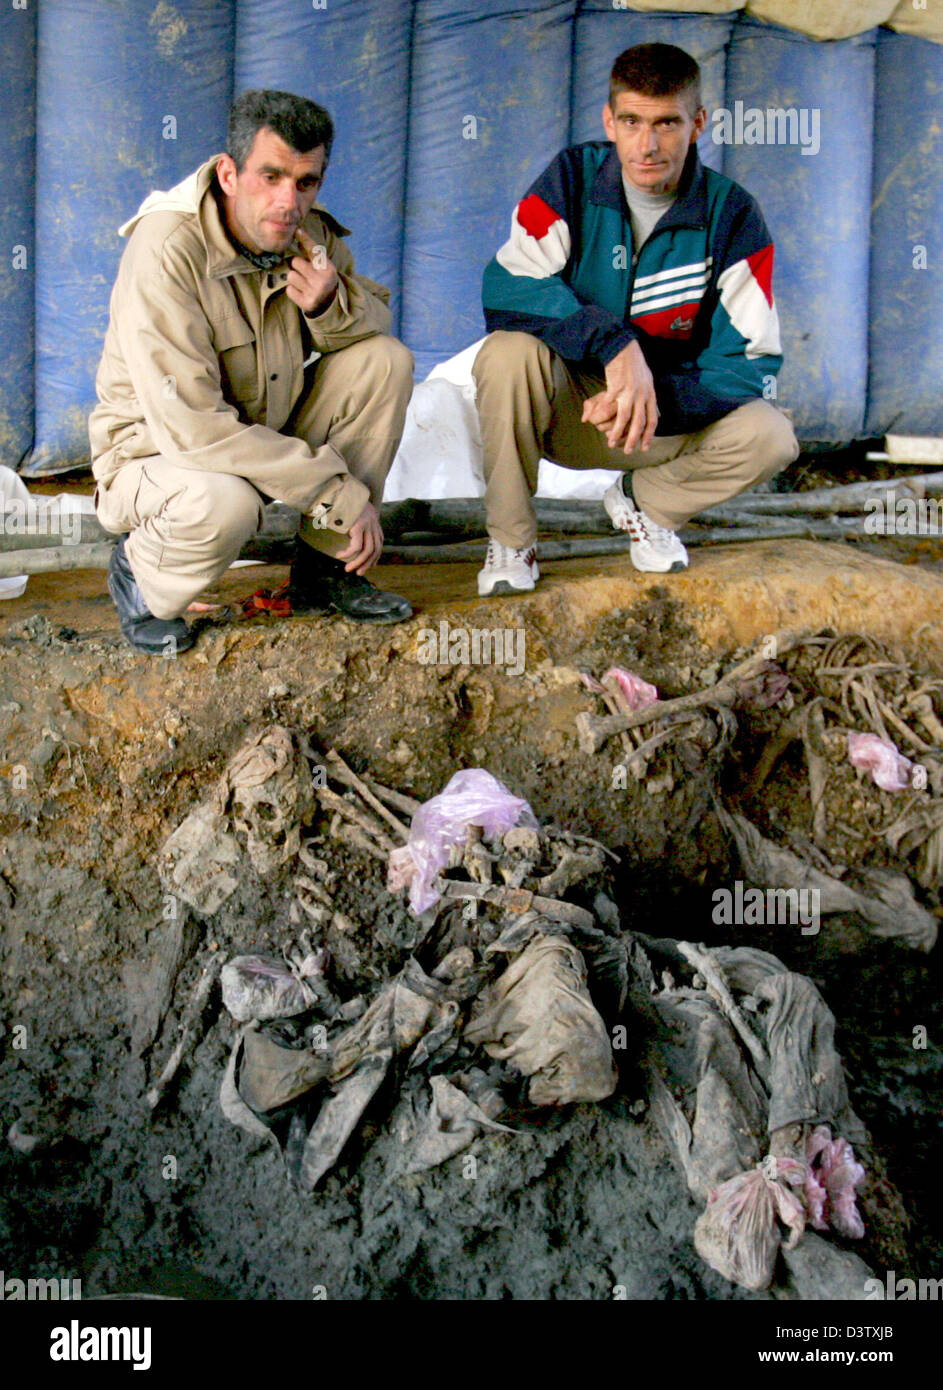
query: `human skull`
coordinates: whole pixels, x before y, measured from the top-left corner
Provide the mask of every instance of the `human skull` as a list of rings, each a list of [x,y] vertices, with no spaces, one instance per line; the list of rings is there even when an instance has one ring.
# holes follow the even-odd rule
[[[250,861],[260,875],[268,875],[298,855],[301,823],[313,813],[313,797],[305,760],[295,746],[291,733],[281,726],[273,726],[249,739],[229,761],[218,788],[218,800],[223,810],[229,809],[235,829],[244,840]]]

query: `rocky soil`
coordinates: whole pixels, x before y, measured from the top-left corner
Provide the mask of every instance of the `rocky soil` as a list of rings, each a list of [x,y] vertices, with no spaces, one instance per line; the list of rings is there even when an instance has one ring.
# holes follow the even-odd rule
[[[307,734],[316,748],[337,748],[352,766],[421,800],[437,793],[457,768],[483,766],[530,803],[538,819],[599,839],[622,856],[614,887],[624,927],[660,936],[763,946],[815,980],[835,1014],[854,1107],[871,1130],[879,1160],[873,1187],[886,1212],[859,1251],[877,1273],[933,1277],[943,1248],[943,1209],[935,1189],[943,1050],[939,959],[866,937],[852,921],[829,920],[814,939],[789,928],[718,928],[711,919],[711,891],[738,873],[709,803],[711,771],[674,767],[671,779],[613,788],[618,739],[592,758],[578,750],[574,718],[600,706],[578,677],[616,664],[640,673],[668,697],[708,684],[737,648],[783,627],[872,632],[927,674],[943,674],[943,579],[834,545],[771,544],[698,556],[690,572],[658,584],[615,561],[555,566],[532,599],[484,604],[467,599],[470,574],[388,571],[380,578],[424,608],[408,625],[368,630],[331,617],[235,622],[211,613],[193,651],[171,662],[138,657],[122,644],[99,576],[76,576],[65,607],[48,577],[7,608],[0,637],[0,1007],[0,1122],[36,1143],[6,1142],[0,1150],[0,1267],[82,1278],[85,1294],[140,1291],[198,1298],[431,1298],[609,1299],[617,1285],[632,1299],[747,1298],[699,1260],[691,1236],[697,1208],[659,1135],[628,1058],[617,1095],[602,1104],[516,1115],[517,1134],[476,1140],[473,1178],[458,1157],[424,1175],[398,1176],[394,1094],[381,1092],[339,1165],[310,1199],[291,1189],[277,1155],[224,1120],[216,1098],[235,1028],[214,992],[197,1022],[186,1062],[153,1115],[143,1099],[177,1040],[179,1022],[208,953],[277,948],[291,936],[289,875],[249,876],[213,918],[169,912],[155,866],[159,845],[210,789],[246,733],[275,721]],[[351,988],[390,975],[410,955],[414,925],[403,901],[386,893],[382,863],[325,841],[341,882],[337,905],[357,926],[339,966]],[[444,622],[526,633],[524,670],[420,661],[422,635]],[[807,790],[784,764],[766,803],[800,825]],[[221,602],[273,579],[266,570],[227,576]],[[754,746],[748,720],[741,731],[743,756]],[[928,1046],[913,1048],[916,1027],[927,1028]]]

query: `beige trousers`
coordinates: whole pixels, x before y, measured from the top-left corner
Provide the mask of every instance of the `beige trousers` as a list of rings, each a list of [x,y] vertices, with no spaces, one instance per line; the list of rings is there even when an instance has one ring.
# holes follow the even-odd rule
[[[153,616],[166,620],[181,615],[194,598],[218,579],[261,524],[266,498],[247,477],[181,467],[158,455],[127,461],[108,486],[96,490],[96,509],[101,524],[110,532],[129,532],[125,547],[131,569]],[[281,433],[303,438],[313,451],[328,443],[342,456],[350,473],[369,488],[371,501],[378,506],[402,432],[413,383],[411,353],[395,338],[378,334],[320,358],[310,372],[310,389],[299,401]],[[314,527],[303,518],[300,536],[314,547],[332,555],[349,545],[348,535]]]
[[[531,546],[538,534],[533,501],[542,456],[569,468],[633,470],[632,488],[636,504],[655,522],[674,531],[708,506],[731,498],[757,482],[770,478],[798,456],[799,448],[791,424],[782,411],[763,399],[752,400],[704,429],[685,435],[656,437],[647,452],[610,449],[603,434],[580,419],[584,400],[605,388],[605,381],[566,363],[535,336],[527,333],[498,331],[488,336],[473,366],[484,451],[485,497],[488,532],[499,542],[514,548]]]

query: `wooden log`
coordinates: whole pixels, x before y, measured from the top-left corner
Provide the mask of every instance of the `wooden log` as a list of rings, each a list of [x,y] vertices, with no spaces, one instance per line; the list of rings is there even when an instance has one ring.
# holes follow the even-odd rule
[[[37,514],[32,518],[20,508],[14,509],[0,505],[0,554],[31,549],[70,549],[76,546],[100,543],[114,544],[118,536],[105,530],[93,513],[74,515],[59,519],[56,513],[49,515]],[[273,503],[265,507],[262,528],[248,541],[243,553],[246,558],[257,558],[246,553],[253,548],[291,540],[297,531],[301,513],[280,503]]]
[[[943,495],[943,469],[934,472],[882,480],[871,480],[796,493],[745,493],[728,502],[710,509],[702,515],[720,515],[723,509],[759,511],[774,514],[816,513],[826,515],[863,510],[865,503],[873,498],[886,500],[891,496]]]
[[[0,553],[0,577],[7,577],[48,572],[60,572],[78,569],[107,569],[115,538],[111,543],[66,545],[49,548]]]
[[[752,497],[742,496],[733,504],[707,510],[679,533],[685,545],[726,544],[758,540],[800,538],[843,540],[852,537],[882,538],[880,533],[865,530],[866,516],[772,514],[746,509],[746,503],[788,500],[784,494]],[[449,499],[447,504],[416,504],[412,502],[392,504],[401,522],[409,527],[407,535],[416,534],[414,527],[423,520],[434,523],[425,534],[434,535],[455,517],[458,531],[442,530],[442,543],[420,544],[398,543],[394,534],[384,549],[383,561],[396,564],[481,562],[485,554],[483,505],[479,499]],[[536,506],[541,529],[558,531],[558,538],[540,540],[539,555],[546,560],[626,554],[631,543],[624,533],[616,532],[598,503],[579,503],[558,499],[541,499]],[[11,546],[16,538],[0,536],[0,577],[88,568],[106,568],[116,538],[103,531],[94,517],[83,517],[83,534],[94,535],[96,526],[101,540],[51,547]],[[264,526],[244,546],[239,556],[276,564],[291,560],[299,513],[278,503],[267,509]],[[897,535],[897,542],[917,542],[927,537]],[[476,509],[481,518],[480,526],[475,519]]]

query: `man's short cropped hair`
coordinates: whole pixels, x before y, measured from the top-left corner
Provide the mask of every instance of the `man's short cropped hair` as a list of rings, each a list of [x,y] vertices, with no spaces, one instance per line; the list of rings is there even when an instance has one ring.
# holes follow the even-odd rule
[[[303,155],[323,144],[326,160],[330,155],[334,134],[333,121],[328,111],[315,102],[291,93],[270,89],[257,89],[244,92],[233,103],[229,116],[226,151],[234,161],[238,171],[242,172],[253,146],[256,134],[263,127],[271,128],[293,151]]]
[[[658,43],[647,43],[632,47],[622,52],[616,59],[610,74],[609,103],[614,110],[616,98],[620,92],[632,92],[649,97],[684,97],[689,105],[690,111],[693,116],[701,105],[700,70],[696,61],[685,51],[673,45]]]

